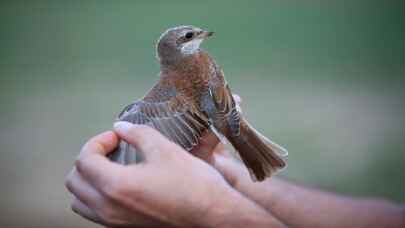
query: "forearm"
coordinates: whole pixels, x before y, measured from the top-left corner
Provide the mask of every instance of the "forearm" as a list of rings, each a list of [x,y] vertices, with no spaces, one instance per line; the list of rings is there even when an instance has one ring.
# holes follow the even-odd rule
[[[310,228],[322,227],[405,227],[405,209],[387,201],[381,200],[353,199],[297,185],[287,181],[274,177],[262,182],[252,182],[247,171],[238,163],[229,158],[222,156],[217,156],[216,160],[214,165],[227,179],[230,184],[244,195],[272,213],[272,215],[288,226],[293,227],[312,227]]]
[[[268,191],[264,191],[262,196],[256,195],[259,199],[263,197],[267,198],[271,195],[271,200],[267,200],[266,204],[266,208],[274,212],[282,221],[288,221],[288,224],[294,227],[400,227],[403,222],[403,215],[400,208],[389,202],[378,200],[354,199],[299,186],[279,179],[275,179],[267,181],[262,184],[267,185]]]
[[[382,200],[354,199],[312,189],[296,185],[281,179],[273,178],[260,183],[254,184],[244,183],[240,183],[239,188],[243,193],[255,201],[260,202],[263,207],[272,212],[274,216],[278,218],[286,224],[292,227],[395,227],[400,227],[405,226],[405,215],[404,210],[390,202]]]
[[[213,206],[210,210],[208,219],[207,224],[203,227],[218,227],[225,228],[230,227],[234,228],[251,227],[258,227],[256,228],[265,227],[287,227],[278,220],[263,208],[259,205],[248,199],[238,192],[233,190],[224,195],[222,200]]]

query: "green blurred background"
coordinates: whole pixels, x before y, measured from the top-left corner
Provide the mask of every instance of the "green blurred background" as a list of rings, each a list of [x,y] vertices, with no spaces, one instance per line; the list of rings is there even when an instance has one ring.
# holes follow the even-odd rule
[[[0,143],[1,147],[0,176],[1,185],[0,206],[2,227],[97,227],[70,212],[70,196],[64,188],[64,178],[70,169],[82,145],[89,137],[111,128],[116,115],[125,105],[142,96],[157,79],[159,67],[155,57],[154,44],[161,33],[170,26],[190,24],[216,31],[216,35],[203,45],[223,68],[233,91],[241,95],[244,101],[243,107],[248,118],[261,131],[290,150],[289,166],[281,175],[298,182],[336,192],[357,196],[379,196],[400,202],[405,196],[404,100],[405,96],[405,9],[400,1],[152,1],[8,1],[0,1]]]

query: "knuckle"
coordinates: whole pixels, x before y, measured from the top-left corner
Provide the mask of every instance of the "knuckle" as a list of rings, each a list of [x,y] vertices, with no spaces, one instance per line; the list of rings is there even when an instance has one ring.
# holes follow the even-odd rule
[[[129,190],[127,189],[129,189],[127,181],[125,181],[123,177],[117,177],[116,180],[112,181],[109,185],[104,186],[101,190],[102,192],[109,200],[121,202],[126,196]]]
[[[120,177],[118,178],[110,185],[101,190],[101,192],[105,197],[108,201],[115,203],[119,205],[126,205],[130,202],[134,200],[140,202],[140,200],[144,195],[143,191],[141,187],[141,186],[134,184],[130,180],[132,179],[127,175],[131,175],[130,174],[129,172],[128,174],[120,175]],[[144,183],[143,179],[139,179],[136,183]]]
[[[71,174],[68,174],[66,178],[65,179],[65,183],[64,183],[66,188],[70,191],[71,191],[72,187],[72,179]]]
[[[88,159],[84,156],[80,156],[76,159],[75,164],[76,169],[79,173],[83,173],[86,166],[87,160]]]
[[[109,199],[114,199],[118,198],[118,194],[119,190],[117,186],[113,185],[109,185],[107,186],[103,186],[101,189],[101,193],[106,197]]]
[[[70,173],[66,175],[65,182],[65,186],[69,191],[73,193],[74,191],[74,187],[75,189],[74,182],[76,181],[74,181],[76,177],[76,173],[74,168]]]
[[[122,218],[122,216],[118,210],[114,207],[106,205],[107,206],[101,207],[95,210],[96,215],[104,222],[102,223],[108,226],[106,227],[122,227],[127,224],[125,222]]]
[[[106,223],[110,225],[114,225],[113,222],[114,219],[115,221],[116,213],[109,207],[102,207],[96,210],[96,214]]]
[[[80,157],[76,157],[78,158],[76,159],[74,164],[78,172],[81,172],[83,169],[83,160],[81,156],[78,156]]]

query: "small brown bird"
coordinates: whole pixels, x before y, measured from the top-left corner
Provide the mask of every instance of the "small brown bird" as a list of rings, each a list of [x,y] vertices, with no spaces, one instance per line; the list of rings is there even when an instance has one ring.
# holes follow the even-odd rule
[[[193,26],[181,26],[168,29],[162,34],[157,44],[157,56],[160,62],[160,79],[143,98],[128,106],[121,112],[118,119],[136,124],[143,124],[148,125],[156,129],[172,141],[189,151],[198,145],[203,133],[207,131],[219,137],[224,136],[238,152],[254,180],[262,181],[276,171],[286,165],[282,158],[287,154],[286,150],[268,139],[255,130],[243,117],[238,110],[230,89],[224,77],[224,73],[209,55],[200,48],[200,44],[207,38],[213,35],[213,32],[209,32]],[[136,153],[134,148],[122,140],[116,151],[110,156],[111,160],[124,164],[132,163],[140,160],[140,154]]]

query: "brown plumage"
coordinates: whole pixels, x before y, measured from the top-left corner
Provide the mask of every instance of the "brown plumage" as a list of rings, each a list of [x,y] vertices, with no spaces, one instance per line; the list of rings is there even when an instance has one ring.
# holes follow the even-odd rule
[[[250,172],[253,179],[261,181],[268,177],[278,169],[284,167],[285,163],[281,157],[287,153],[285,149],[272,142],[254,129],[249,124],[238,111],[230,89],[226,82],[222,71],[214,61],[206,52],[199,48],[200,43],[213,34],[192,26],[181,26],[170,29],[163,33],[157,44],[157,53],[161,66],[160,79],[143,98],[128,106],[120,113],[119,120],[148,125],[156,129],[172,141],[189,151],[198,145],[203,132],[208,131],[214,134],[219,133],[226,137],[238,152],[242,160]],[[111,159],[123,164],[133,163],[141,159],[133,147],[122,141],[116,151],[111,155]]]

